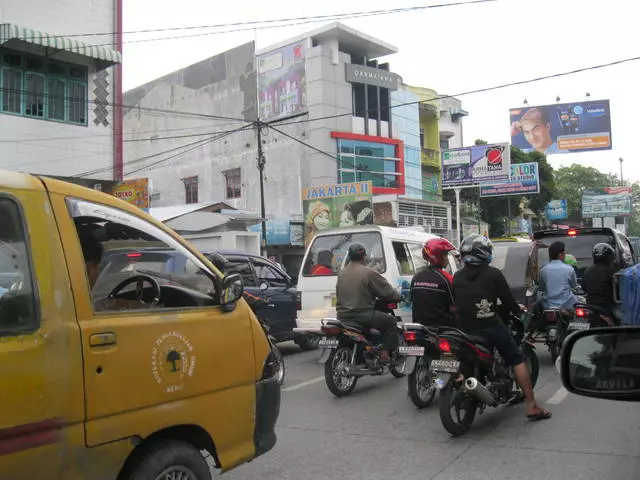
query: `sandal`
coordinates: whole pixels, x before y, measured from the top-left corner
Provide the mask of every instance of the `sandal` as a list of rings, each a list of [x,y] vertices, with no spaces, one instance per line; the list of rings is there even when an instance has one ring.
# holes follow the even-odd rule
[[[533,414],[528,414],[527,417],[530,421],[537,421],[551,418],[552,414],[548,410],[542,409],[541,410],[541,411],[537,413]]]

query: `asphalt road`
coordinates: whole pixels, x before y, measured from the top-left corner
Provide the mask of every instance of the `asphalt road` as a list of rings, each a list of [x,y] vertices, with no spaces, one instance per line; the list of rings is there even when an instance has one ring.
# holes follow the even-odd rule
[[[590,399],[569,394],[564,389],[546,350],[538,347],[541,369],[536,394],[540,402],[553,413],[553,418],[538,422],[527,422],[523,405],[484,410],[466,436],[451,438],[441,425],[436,403],[424,410],[417,410],[407,396],[406,378],[396,379],[390,376],[360,379],[354,392],[346,398],[336,399],[328,390],[324,382],[322,365],[318,364],[319,351],[301,353],[295,345],[283,344],[282,349],[286,354],[287,378],[283,386],[281,410],[277,428],[278,442],[272,451],[253,461],[221,476],[224,480],[323,480],[332,479],[355,480],[476,480],[540,480],[544,479],[629,480],[640,478],[640,404]]]

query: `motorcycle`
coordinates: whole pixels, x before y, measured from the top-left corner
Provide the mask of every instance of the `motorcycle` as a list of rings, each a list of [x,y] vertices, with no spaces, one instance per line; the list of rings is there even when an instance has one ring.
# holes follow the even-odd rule
[[[380,349],[381,332],[376,329],[353,327],[333,318],[322,319],[321,331],[324,336],[319,339],[319,346],[325,348],[319,362],[324,364],[324,371],[325,381],[331,393],[338,397],[346,396],[353,391],[360,377],[369,376],[379,376],[389,372],[396,378],[404,377],[405,356],[401,355],[398,350],[391,352],[391,358],[388,366],[380,362]],[[376,303],[376,310],[394,315],[393,311],[397,308],[397,304],[379,300]],[[397,326],[398,335],[401,346],[404,342],[402,328]]]
[[[407,357],[405,371],[408,381],[408,395],[413,404],[419,409],[425,408],[431,405],[435,397],[436,391],[432,373],[429,368],[432,360],[440,358],[440,352],[437,348],[438,333],[441,329],[430,327],[417,323],[406,323],[404,327],[404,338],[406,345],[399,346],[399,352]]]
[[[443,426],[453,436],[463,435],[470,429],[477,412],[482,414],[487,406],[493,407],[514,402],[522,397],[522,393],[516,382],[512,368],[507,367],[497,351],[489,347],[483,338],[465,333],[456,329],[449,329],[439,333],[437,346],[442,358],[431,361],[430,368],[435,377],[435,385],[440,391],[439,411]],[[536,385],[539,373],[539,365],[534,345],[526,340],[524,320],[517,316],[509,316],[509,324],[514,340],[520,345],[525,356],[525,361],[531,376],[532,388]]]

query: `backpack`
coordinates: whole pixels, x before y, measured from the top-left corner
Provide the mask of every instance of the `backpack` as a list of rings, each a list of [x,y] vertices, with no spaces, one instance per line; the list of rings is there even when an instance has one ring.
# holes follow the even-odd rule
[[[623,323],[627,325],[636,326],[640,326],[640,264],[628,268],[617,274],[619,281],[619,288],[622,310],[624,319]]]

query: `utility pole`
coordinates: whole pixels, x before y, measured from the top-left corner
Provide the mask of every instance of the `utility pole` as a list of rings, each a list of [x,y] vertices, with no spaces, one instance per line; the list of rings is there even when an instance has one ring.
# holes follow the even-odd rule
[[[261,235],[262,239],[261,244],[261,255],[266,256],[267,241],[266,228],[266,214],[264,190],[264,176],[265,158],[262,145],[262,128],[263,124],[259,119],[255,122],[257,133],[257,166],[259,171],[260,181],[261,216]]]
[[[624,159],[621,157],[619,158],[620,166],[620,180],[621,186],[624,186],[623,173],[623,163]]]

